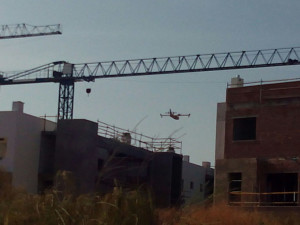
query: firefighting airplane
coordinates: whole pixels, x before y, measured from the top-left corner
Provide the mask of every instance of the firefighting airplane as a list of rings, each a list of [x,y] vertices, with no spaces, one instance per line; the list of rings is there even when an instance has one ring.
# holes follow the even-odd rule
[[[160,114],[161,118],[164,116],[168,116],[176,120],[179,120],[180,115],[181,116],[185,116],[190,117],[190,114],[179,114],[175,112],[172,112],[170,108],[169,112],[166,112],[166,114]]]

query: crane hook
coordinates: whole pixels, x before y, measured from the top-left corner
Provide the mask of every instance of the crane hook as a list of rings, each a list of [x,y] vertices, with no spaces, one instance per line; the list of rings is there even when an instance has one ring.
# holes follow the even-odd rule
[[[88,95],[88,97],[91,92],[91,88],[87,88],[86,91],[86,92]]]

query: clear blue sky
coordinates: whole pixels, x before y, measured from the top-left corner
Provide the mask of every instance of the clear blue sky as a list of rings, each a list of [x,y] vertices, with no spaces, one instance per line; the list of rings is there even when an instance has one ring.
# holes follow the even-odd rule
[[[60,23],[63,27],[63,35],[31,38],[0,40],[0,71],[24,70],[54,61],[63,60],[73,63],[102,61],[151,57],[184,55],[286,47],[299,46],[300,22],[300,1],[296,0],[234,0],[112,0],[108,1],[92,0],[63,1],[59,0],[2,0],[0,11],[1,24],[9,24],[26,23],[34,25],[43,25]],[[74,118],[85,118],[93,121],[100,120],[127,129],[133,129],[142,118],[147,117],[137,128],[138,132],[151,136],[167,137],[175,130],[180,129],[174,136],[183,136],[183,154],[190,155],[192,162],[211,161],[214,166],[216,104],[225,100],[226,85],[230,78],[239,74],[247,81],[263,80],[293,77],[299,77],[299,66],[290,67],[183,74],[99,80],[93,83],[76,83]],[[10,110],[12,101],[19,100],[25,102],[25,113],[36,115],[57,115],[58,84],[39,84],[35,85],[21,85],[0,87],[0,110]],[[160,118],[159,114],[170,109],[183,113],[191,113],[191,117],[176,121],[169,118]],[[93,89],[89,97],[85,92],[87,87]]]

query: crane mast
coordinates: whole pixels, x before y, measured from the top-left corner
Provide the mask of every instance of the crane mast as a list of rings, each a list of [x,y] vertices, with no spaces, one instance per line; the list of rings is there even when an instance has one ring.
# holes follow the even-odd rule
[[[94,81],[95,79],[108,78],[153,75],[179,73],[201,72],[208,71],[243,69],[266,67],[283,66],[300,65],[300,60],[299,56],[300,52],[300,47],[293,47],[291,48],[265,49],[266,50],[244,51],[207,54],[201,54],[185,56],[167,57],[139,59],[100,62],[72,64],[64,61],[60,61],[51,63],[12,75],[6,75],[0,78],[0,85],[7,85],[54,82],[59,83],[58,119],[73,119],[74,89],[75,82],[84,81]]]
[[[35,26],[23,23],[22,24],[8,25],[2,25],[1,28],[0,35],[0,39],[8,39],[15,38],[30,37],[38,36],[53,35],[62,34],[60,24],[51,25]]]

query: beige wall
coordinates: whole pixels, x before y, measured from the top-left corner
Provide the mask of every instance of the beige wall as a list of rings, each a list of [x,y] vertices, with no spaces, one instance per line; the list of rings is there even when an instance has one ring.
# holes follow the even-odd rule
[[[19,111],[11,111],[7,112],[0,112],[0,137],[7,138],[7,151],[5,157],[0,162],[0,167],[4,168],[7,171],[12,173],[12,182],[13,186],[23,188],[29,192],[33,193],[37,193],[39,159],[41,136],[41,131],[43,131],[45,126],[45,121],[43,119],[25,114]],[[50,121],[46,121],[46,126],[47,130],[54,130],[56,127],[56,123]]]
[[[16,142],[17,128],[16,126],[17,122],[16,123],[17,117],[17,112],[0,112],[0,138],[6,138],[7,140],[7,149],[4,157],[0,161],[0,167],[2,168],[8,172],[13,172],[14,170],[14,158],[16,146]]]

